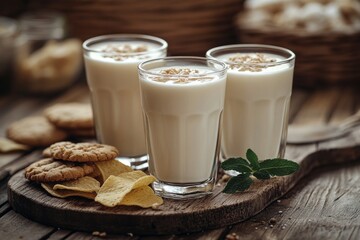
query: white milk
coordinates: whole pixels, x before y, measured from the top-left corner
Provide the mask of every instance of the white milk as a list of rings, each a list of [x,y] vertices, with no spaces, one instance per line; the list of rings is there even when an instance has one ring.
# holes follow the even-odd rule
[[[289,105],[292,87],[293,67],[286,63],[286,64],[265,68],[258,72],[240,71],[237,69],[229,69],[227,75],[227,82],[225,102],[223,122],[222,145],[222,154],[224,158],[234,157],[239,156],[244,157],[247,149],[250,148],[255,151],[260,159],[283,157],[286,139]],[[235,54],[229,54],[218,57],[221,60],[226,61]],[[267,57],[274,59],[280,60],[279,56],[264,54]]]
[[[225,78],[214,77],[209,81],[192,82],[184,84],[180,84],[171,82],[157,82],[150,79],[140,79],[141,83],[142,100],[146,125],[148,132],[147,138],[150,172],[162,182],[175,183],[196,183],[208,180],[210,176],[217,158],[216,154],[219,142],[219,126],[224,104],[224,98],[226,82]],[[207,68],[196,67],[197,70],[203,71]],[[151,71],[156,72],[160,72],[160,68]],[[185,68],[194,69],[190,67]]]
[[[108,53],[97,53],[91,52],[89,56],[85,56],[86,73],[91,95],[96,128],[97,137],[100,142],[117,147],[121,156],[137,156],[146,154],[145,136],[143,123],[137,67],[140,62],[144,60],[144,58],[134,56],[119,61],[110,57],[104,57]],[[127,44],[131,46],[138,45],[146,45],[149,51],[158,47],[158,45],[141,42],[121,42],[122,45]],[[110,42],[91,45],[91,49],[103,50]],[[151,58],[160,57],[164,57],[165,54],[159,52],[150,54]],[[119,44],[115,42],[111,44]]]

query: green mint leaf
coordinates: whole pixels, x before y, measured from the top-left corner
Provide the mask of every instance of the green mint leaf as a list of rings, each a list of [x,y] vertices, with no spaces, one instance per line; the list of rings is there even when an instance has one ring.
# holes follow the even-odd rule
[[[234,170],[238,172],[244,173],[248,173],[252,172],[252,170],[250,164],[245,159],[241,158],[230,158],[221,163],[221,167],[225,170]]]
[[[277,158],[273,159],[264,160],[259,164],[262,171],[264,170],[265,171],[272,175],[277,176],[282,176],[291,174],[295,172],[299,169],[300,165],[295,162],[289,160]]]
[[[270,179],[271,175],[266,171],[264,170],[260,170],[255,172],[254,171],[253,176],[254,176],[258,179],[264,180],[266,179]]]
[[[258,170],[260,169],[260,167],[257,155],[256,156],[255,152],[250,149],[248,149],[246,153],[246,157],[250,163],[250,165],[251,165],[253,169]]]
[[[248,174],[240,174],[234,177],[230,178],[230,179],[227,184],[223,190],[224,193],[230,194],[235,193],[239,191],[243,191],[249,188],[253,181],[249,176],[251,175],[247,173]]]
[[[273,176],[282,176],[291,174],[297,171],[300,167],[298,163],[285,159],[277,158],[273,159],[269,159],[259,162],[257,155],[251,149],[247,149],[246,156],[247,160],[241,157],[237,158],[231,158],[223,162],[220,166],[225,170],[233,170],[243,173],[231,178],[223,190],[224,193],[230,194],[243,191],[249,188],[253,181],[250,176],[253,176],[261,180],[269,179]]]

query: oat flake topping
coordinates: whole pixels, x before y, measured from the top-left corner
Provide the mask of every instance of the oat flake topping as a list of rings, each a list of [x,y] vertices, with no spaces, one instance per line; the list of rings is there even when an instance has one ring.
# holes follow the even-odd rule
[[[210,81],[214,78],[210,76],[192,76],[190,75],[196,74],[200,74],[199,70],[195,69],[183,68],[171,68],[167,69],[160,70],[160,74],[163,74],[167,76],[161,76],[153,77],[152,80],[154,81],[166,83],[166,82],[170,82],[180,84],[185,84],[193,82],[203,82]],[[170,76],[173,75],[175,76]]]
[[[276,62],[276,59],[270,58],[265,56],[264,54],[257,53],[253,55],[247,54],[237,54],[234,56],[229,58],[228,61],[231,62],[230,66],[230,69],[236,69],[239,71],[262,72],[261,71],[266,68],[267,68],[266,64],[268,63],[272,63]]]
[[[102,56],[106,58],[111,58],[117,61],[123,61],[127,59],[132,56],[129,54],[136,53],[140,53],[148,51],[148,47],[144,45],[134,46],[127,44],[122,44],[124,45],[118,44],[109,44],[101,51],[105,53],[107,53]],[[120,54],[121,54],[121,56],[117,55]]]

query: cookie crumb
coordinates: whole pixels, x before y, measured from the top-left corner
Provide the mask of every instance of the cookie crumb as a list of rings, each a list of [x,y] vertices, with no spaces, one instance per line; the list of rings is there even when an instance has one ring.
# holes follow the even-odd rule
[[[239,235],[238,235],[235,233],[231,233],[227,235],[226,236],[226,240],[239,240],[240,239]]]
[[[154,210],[161,210],[159,208],[160,204],[159,203],[156,203],[152,204],[151,208]]]
[[[106,237],[107,235],[107,233],[105,232],[93,231],[92,234],[94,236],[102,237]]]
[[[228,182],[230,178],[230,176],[226,174],[225,174],[221,177],[220,181],[223,182]]]
[[[271,218],[269,221],[269,224],[274,225],[277,223],[276,219],[275,218]]]

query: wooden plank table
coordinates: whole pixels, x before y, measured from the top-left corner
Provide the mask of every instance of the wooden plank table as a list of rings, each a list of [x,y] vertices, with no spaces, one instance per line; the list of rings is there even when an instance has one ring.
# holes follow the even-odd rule
[[[242,239],[360,239],[360,159],[356,161],[339,165],[331,165],[315,169],[312,173],[302,180],[289,192],[283,197],[269,206],[263,211],[250,219],[231,226],[189,234],[157,236],[137,236],[132,234],[116,235],[107,234],[106,239],[225,239],[228,234],[235,233]],[[92,239],[97,238],[90,233],[74,231],[46,226],[32,221],[13,211],[7,200],[7,182],[11,176],[39,158],[41,154],[41,149],[20,153],[0,154],[0,239]],[[307,125],[333,123],[338,122],[360,109],[360,88],[353,87],[341,87],[318,90],[309,90],[295,89],[292,98],[290,117],[290,122],[295,125]],[[0,136],[4,136],[6,128],[12,121],[31,115],[39,114],[44,108],[58,102],[89,101],[88,90],[85,83],[81,82],[65,92],[48,97],[25,97],[17,95],[0,96]],[[299,150],[318,149],[323,143],[296,146]],[[326,143],[336,147],[342,139],[337,139]],[[360,134],[355,134],[356,138],[360,140]],[[271,218],[273,224],[268,224]]]

